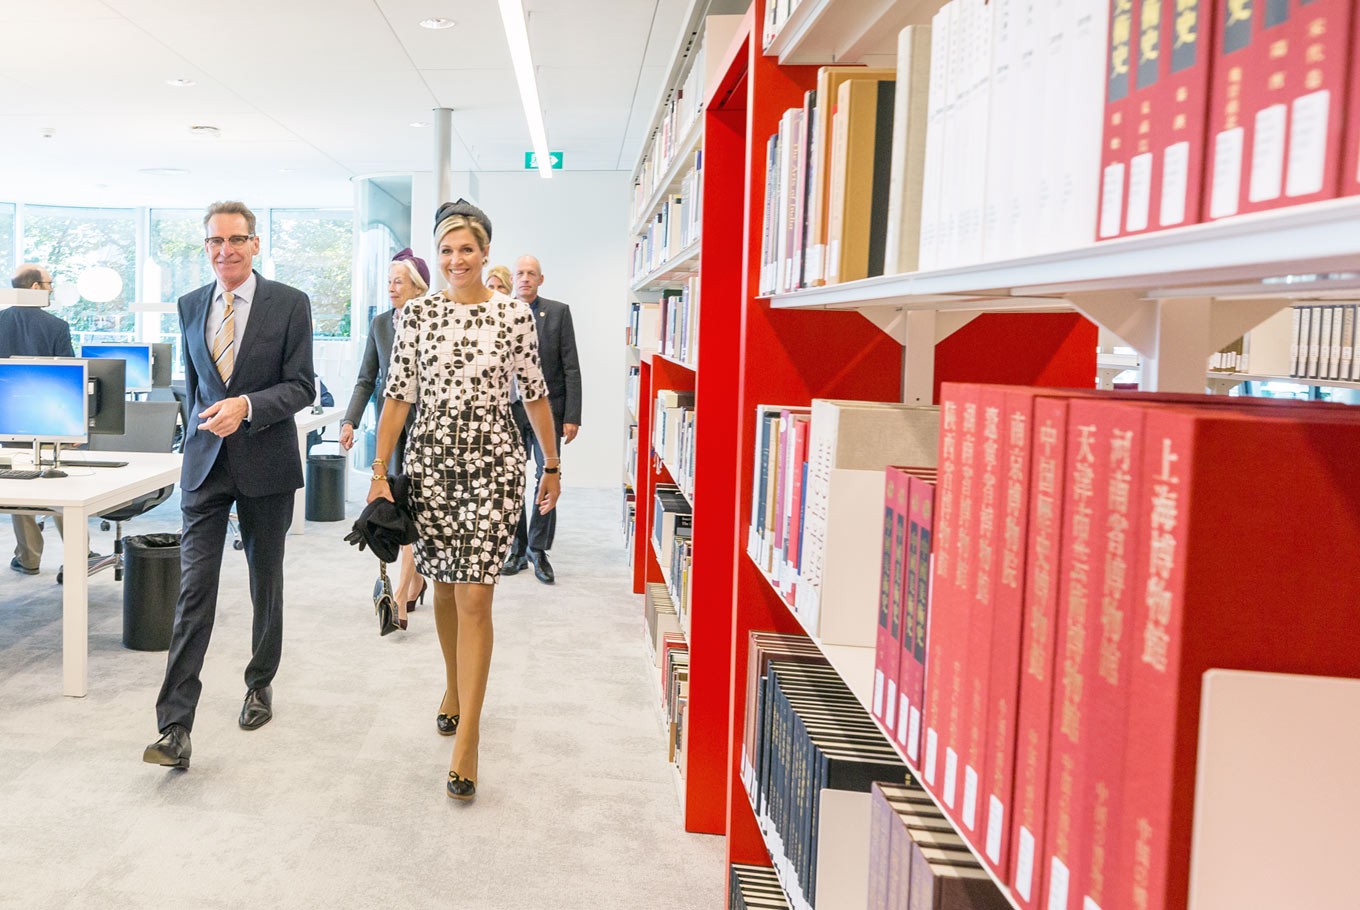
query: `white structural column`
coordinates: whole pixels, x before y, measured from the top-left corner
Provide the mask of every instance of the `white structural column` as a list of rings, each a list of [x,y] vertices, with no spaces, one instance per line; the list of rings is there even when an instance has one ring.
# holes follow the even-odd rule
[[[444,201],[450,200],[453,183],[452,158],[452,110],[448,108],[436,108],[433,112],[435,124],[433,158],[435,209]]]

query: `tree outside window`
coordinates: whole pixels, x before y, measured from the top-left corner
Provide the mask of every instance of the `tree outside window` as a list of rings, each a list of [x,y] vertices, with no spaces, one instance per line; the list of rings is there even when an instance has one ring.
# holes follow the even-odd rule
[[[134,318],[128,307],[135,294],[137,244],[136,210],[26,205],[23,244],[23,261],[48,265],[55,283],[75,286],[80,275],[87,269],[98,266],[111,267],[121,276],[123,287],[118,296],[107,302],[95,302],[81,298],[69,306],[52,310],[70,324],[73,334],[105,340],[131,340],[134,330]]]
[[[149,220],[149,258],[154,261],[160,271],[159,301],[174,302],[181,296],[215,280],[204,246],[203,210],[151,209]]]
[[[348,210],[315,210],[271,209],[269,255],[273,262],[275,279],[303,290],[311,297],[314,336],[348,338],[351,333],[351,302],[353,247],[353,216]]]
[[[16,216],[16,206],[11,203],[0,203],[0,274],[7,282],[17,269],[18,264],[15,260],[16,242],[15,230]]]

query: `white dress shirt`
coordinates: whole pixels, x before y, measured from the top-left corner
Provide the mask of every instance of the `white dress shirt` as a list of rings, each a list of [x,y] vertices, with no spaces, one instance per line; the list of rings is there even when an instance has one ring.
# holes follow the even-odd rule
[[[253,270],[247,279],[233,291],[233,361],[239,354],[240,348],[250,314],[252,301],[256,293],[257,279]],[[224,289],[219,280],[216,284],[205,326],[205,341],[210,352],[225,311]],[[250,420],[253,412],[249,397],[242,395],[247,404],[246,420]]]

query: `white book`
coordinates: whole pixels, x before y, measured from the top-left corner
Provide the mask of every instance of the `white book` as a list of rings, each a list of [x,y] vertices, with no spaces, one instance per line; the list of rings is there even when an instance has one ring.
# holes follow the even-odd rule
[[[1067,169],[1065,147],[1071,139],[1069,121],[1075,90],[1071,84],[1073,33],[1075,21],[1072,11],[1078,0],[1044,0],[1045,11],[1041,34],[1041,64],[1044,78],[1040,117],[1032,123],[1042,136],[1042,148],[1038,172],[1038,219],[1037,252],[1047,252],[1060,247],[1062,234],[1061,211],[1064,177]]]
[[[1345,316],[1347,307],[1342,304],[1331,307],[1333,314],[1333,325],[1331,337],[1331,344],[1330,361],[1331,365],[1330,378],[1340,379],[1349,373],[1343,374],[1341,368],[1345,329]]]
[[[915,407],[902,404],[814,399],[808,442],[808,474],[804,488],[803,541],[801,579],[795,609],[811,627],[817,630],[823,591],[840,590],[839,585],[826,585],[830,542],[829,525],[832,512],[831,494],[833,472],[877,472],[878,496],[865,495],[852,477],[843,476],[843,481],[859,491],[836,504],[837,515],[845,509],[867,508],[860,521],[846,520],[845,526],[875,531],[869,546],[849,548],[872,561],[877,557],[877,531],[881,529],[881,507],[882,471],[890,464],[935,465],[938,446],[938,408]],[[861,603],[838,601],[838,610],[867,610],[868,624],[859,632],[870,637],[865,644],[872,645],[877,593],[877,571],[850,572],[839,581],[851,582],[861,574],[868,583]]]
[[[899,33],[893,125],[889,200],[884,272],[889,275],[915,271],[919,261],[923,198],[923,176],[928,116],[932,39],[931,26],[908,26]]]
[[[1355,304],[1348,304],[1343,306],[1343,321],[1340,377],[1344,380],[1350,380],[1354,374],[1354,363],[1356,308]]]
[[[992,56],[993,52],[993,4],[980,0],[966,0],[970,5],[968,13],[970,23],[967,53],[967,94],[964,113],[967,142],[962,151],[961,178],[962,201],[960,220],[958,260],[960,264],[975,264],[983,259],[983,220],[986,194],[987,156],[990,129]]]
[[[923,177],[921,225],[921,244],[918,266],[922,271],[938,268],[941,260],[940,251],[941,245],[945,123],[944,114],[948,89],[948,51],[954,5],[944,5],[932,19],[930,80],[927,104],[927,130]]]
[[[1328,379],[1334,378],[1333,373],[1334,360],[1332,356],[1334,331],[1334,318],[1336,310],[1335,306],[1323,306],[1322,311],[1322,325],[1319,335],[1319,378]]]
[[[1092,243],[1095,237],[1099,206],[1101,151],[1105,105],[1105,69],[1109,8],[1108,0],[1071,0],[1068,11],[1069,25],[1066,36],[1067,75],[1065,80],[1069,88],[1069,98],[1063,118],[1062,159],[1063,164],[1059,186],[1057,233],[1054,240],[1058,249],[1070,249]]]
[[[1019,59],[1015,91],[1017,97],[1013,184],[1017,188],[1011,216],[1011,231],[1015,241],[1014,256],[1023,256],[1038,252],[1039,246],[1040,179],[1048,139],[1040,121],[1044,106],[1045,66],[1044,55],[1047,8],[1046,0],[1017,0],[1016,19],[1016,43]]]
[[[1309,378],[1318,378],[1321,347],[1321,328],[1322,318],[1321,307],[1313,307],[1309,326],[1307,371],[1305,375]]]
[[[1014,244],[1009,213],[1016,191],[1013,175],[1015,156],[1014,141],[1018,132],[1015,109],[1018,56],[1015,31],[1016,10],[1020,5],[1018,0],[992,0],[992,57],[988,120],[989,124],[986,158],[985,191],[982,224],[983,240],[982,261],[996,261],[1012,257]]]
[[[1300,350],[1301,330],[1305,316],[1305,308],[1300,306],[1292,306],[1291,311],[1291,331],[1289,352],[1290,360],[1290,375],[1297,378],[1300,374]]]

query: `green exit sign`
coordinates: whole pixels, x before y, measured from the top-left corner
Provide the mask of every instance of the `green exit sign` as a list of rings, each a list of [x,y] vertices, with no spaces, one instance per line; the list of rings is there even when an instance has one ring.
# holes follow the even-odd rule
[[[549,156],[552,170],[559,170],[563,168],[564,154],[562,151],[550,151]],[[537,154],[532,151],[526,151],[524,155],[524,165],[525,169],[536,169],[540,167]]]

